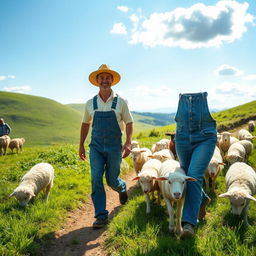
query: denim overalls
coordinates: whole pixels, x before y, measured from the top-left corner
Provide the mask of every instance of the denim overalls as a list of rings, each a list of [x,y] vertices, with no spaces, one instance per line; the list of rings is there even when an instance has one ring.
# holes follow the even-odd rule
[[[91,195],[95,210],[95,218],[100,219],[106,219],[108,216],[108,212],[106,209],[106,196],[103,181],[103,175],[105,170],[106,182],[114,190],[118,192],[122,192],[126,191],[126,185],[124,181],[118,177],[120,173],[120,166],[122,158],[121,150],[122,148],[122,139],[121,141],[122,134],[118,123],[116,117],[115,111],[117,103],[118,97],[114,97],[111,108],[111,111],[97,111],[98,108],[97,103],[97,94],[93,99],[93,109],[94,111],[92,129],[92,134],[90,146],[90,161],[91,171],[92,193]]]
[[[188,181],[187,183],[186,194],[183,211],[182,222],[187,222],[191,224],[196,225],[198,221],[198,214],[201,203],[205,200],[207,196],[202,189],[204,173],[213,155],[217,139],[216,121],[211,116],[208,108],[207,99],[207,92],[199,93],[180,94],[178,108],[175,120],[177,123],[175,140],[177,153],[181,166],[185,171],[187,175],[197,179],[197,182]]]

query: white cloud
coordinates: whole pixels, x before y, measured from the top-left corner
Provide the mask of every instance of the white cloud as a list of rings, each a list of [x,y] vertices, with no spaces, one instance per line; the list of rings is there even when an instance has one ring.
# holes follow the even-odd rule
[[[15,79],[15,76],[13,75],[9,75],[5,76],[0,76],[0,81],[2,81],[8,79]]]
[[[229,108],[242,104],[255,100],[256,96],[256,85],[253,86],[245,84],[228,83],[224,83],[214,88],[209,91],[209,106],[212,107],[219,109]]]
[[[26,85],[24,86],[8,87],[4,87],[3,90],[8,92],[12,92],[23,93],[27,91],[31,91],[33,89],[28,85]]]
[[[251,74],[253,75],[248,75],[243,78],[246,80],[256,80],[256,74]]]
[[[114,34],[127,34],[127,31],[125,25],[122,23],[116,23],[115,25],[114,23],[112,30],[110,32]]]
[[[240,70],[234,67],[227,64],[223,64],[217,68],[214,72],[215,75],[224,76],[240,76],[243,72]]]
[[[254,18],[251,14],[247,13],[249,3],[240,3],[236,1],[224,0],[216,3],[216,6],[210,6],[200,3],[194,5],[189,8],[178,8],[172,11],[163,13],[153,13],[147,18],[140,19],[139,25],[138,23],[138,19],[130,18],[134,29],[131,30],[131,39],[128,43],[135,44],[141,44],[152,47],[159,46],[190,48],[213,47],[219,46],[225,42],[230,43],[242,37],[243,33],[247,31],[246,24],[249,23],[253,23]]]
[[[117,6],[117,10],[124,12],[128,12],[129,10],[130,9],[126,6]]]

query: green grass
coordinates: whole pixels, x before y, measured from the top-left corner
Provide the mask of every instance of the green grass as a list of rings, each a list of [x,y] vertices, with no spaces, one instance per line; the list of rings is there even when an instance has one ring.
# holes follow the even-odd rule
[[[67,145],[44,147],[35,147],[27,148],[21,155],[11,154],[1,158],[0,167],[0,255],[37,255],[37,250],[45,241],[53,236],[53,232],[59,229],[68,211],[77,207],[86,201],[90,190],[90,180],[89,163],[78,160],[77,151],[77,146]],[[20,178],[37,162],[49,162],[55,167],[55,177],[54,184],[49,197],[49,202],[45,203],[42,192],[25,208],[20,207],[14,197],[8,199],[8,196],[19,183]]]
[[[155,204],[152,208],[152,212],[148,215],[145,213],[146,209],[145,199],[140,189],[137,189],[128,202],[109,225],[108,232],[108,236],[104,246],[111,256],[164,256],[170,255],[174,256],[178,255],[191,256],[224,256],[228,255],[235,256],[243,256],[256,255],[256,205],[254,201],[250,202],[248,214],[249,218],[249,226],[246,227],[241,217],[233,216],[230,212],[230,204],[228,199],[220,198],[217,197],[226,190],[224,177],[227,167],[222,171],[217,180],[217,184],[216,194],[210,194],[212,201],[207,210],[209,213],[206,219],[199,224],[196,233],[196,238],[183,241],[176,236],[169,233],[168,228],[169,220],[165,213],[165,205],[163,201],[160,206]],[[254,141],[254,153],[249,157],[249,164],[255,168],[256,166],[256,141]],[[146,146],[152,143],[144,137],[141,145]],[[160,138],[154,138],[155,142]]]

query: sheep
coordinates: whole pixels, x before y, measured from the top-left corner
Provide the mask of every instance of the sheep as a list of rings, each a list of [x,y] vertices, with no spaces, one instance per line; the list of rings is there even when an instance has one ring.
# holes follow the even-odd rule
[[[218,142],[217,143],[217,144],[221,151],[223,157],[225,154],[228,150],[231,144],[236,143],[234,142],[238,142],[238,139],[232,136],[230,132],[225,131],[220,134],[221,135]]]
[[[150,159],[143,165],[142,169],[139,173],[133,180],[138,180],[144,193],[146,204],[146,214],[148,214],[151,212],[150,205],[150,198],[149,193],[151,192],[153,201],[155,199],[154,194],[155,191],[157,191],[158,199],[158,204],[160,204],[160,191],[158,183],[158,182],[154,180],[158,177],[160,168],[161,167],[161,163],[159,160],[155,159]]]
[[[253,136],[249,131],[245,129],[240,129],[242,130],[239,130],[238,134],[239,140],[248,140],[252,142],[252,141],[256,136]]]
[[[0,157],[3,153],[3,155],[6,155],[6,152],[8,147],[11,140],[9,136],[8,135],[4,135],[0,137]],[[2,150],[3,148],[3,152]]]
[[[253,143],[251,141],[247,140],[240,140],[239,143],[243,145],[245,149],[245,154],[246,152],[245,157],[245,159],[248,160],[249,155],[252,153],[253,149]]]
[[[171,150],[175,158],[177,157],[177,155],[175,145],[175,133],[170,132],[166,132],[168,133],[164,133],[166,134],[164,135],[171,136],[171,138],[169,142],[169,147],[168,145],[169,150]]]
[[[209,183],[210,177],[212,182],[211,185],[211,191],[214,192],[215,188],[215,183],[218,175],[223,168],[224,165],[220,150],[216,145],[214,153],[205,172],[204,178],[207,192],[210,192]]]
[[[157,142],[154,144],[153,145],[151,149],[152,153],[157,152],[163,149],[168,149],[170,140],[166,139],[161,139],[161,140]]]
[[[139,143],[138,141],[132,140],[131,143],[131,149],[136,148],[140,148]]]
[[[45,197],[46,203],[48,200],[49,192],[53,185],[54,175],[54,169],[52,165],[48,163],[39,163],[35,165],[21,178],[21,182],[18,187],[14,190],[14,192],[9,195],[9,198],[13,196],[15,196],[21,206],[25,207],[31,199],[37,195],[41,190],[44,190]]]
[[[255,121],[254,120],[250,120],[248,123],[248,130],[249,132],[253,132],[255,129]]]
[[[23,138],[14,138],[16,139],[12,139],[9,144],[9,148],[11,149],[12,153],[14,149],[18,150],[16,151],[18,154],[19,150],[22,151],[23,149],[23,144],[25,143],[25,139]]]
[[[174,224],[174,212],[173,205],[176,201],[177,204],[176,211],[176,216],[177,220],[176,225],[176,234],[180,234],[182,230],[181,223],[181,212],[183,207],[186,182],[184,181],[197,181],[193,177],[186,176],[185,172],[180,166],[179,162],[175,160],[168,160],[163,162],[159,172],[159,177],[155,180],[159,181],[159,185],[161,193],[166,203],[167,208],[169,216],[169,228],[170,232],[174,232],[175,229]]]
[[[226,197],[230,199],[232,213],[235,215],[241,215],[243,210],[244,216],[244,221],[247,226],[248,224],[248,220],[247,213],[250,200],[256,201],[256,200],[253,196],[256,192],[256,174],[252,167],[251,167],[245,163],[237,162],[230,166],[226,174],[225,179],[227,188],[227,192],[219,195],[220,198]]]
[[[157,152],[153,153],[152,157],[153,159],[157,159],[162,162],[163,162],[169,159],[173,159],[174,160],[175,158],[172,152],[173,151],[171,151],[168,149],[164,149],[162,150],[161,150]]]
[[[149,156],[153,155],[152,154],[151,151],[147,148],[133,148],[130,154],[133,162],[133,166],[137,176],[140,171],[141,171],[142,167],[147,160],[149,160]]]
[[[229,149],[226,157],[229,163],[232,164],[236,162],[244,162],[245,160],[246,152],[244,146],[238,142],[232,144]]]

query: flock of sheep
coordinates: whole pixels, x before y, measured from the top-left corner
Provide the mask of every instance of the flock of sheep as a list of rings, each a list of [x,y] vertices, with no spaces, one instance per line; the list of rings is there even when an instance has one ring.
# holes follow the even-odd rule
[[[159,204],[162,196],[166,204],[169,217],[169,231],[180,234],[182,230],[181,223],[181,215],[184,202],[184,196],[186,188],[186,182],[190,182],[197,181],[192,177],[187,176],[182,168],[181,168],[175,152],[174,135],[172,134],[172,139],[163,139],[153,145],[151,149],[140,147],[137,141],[132,142],[131,156],[133,161],[133,166],[137,176],[132,180],[137,180],[140,185],[145,196],[146,206],[146,213],[150,213],[150,192],[153,198],[155,200],[154,193],[156,190]],[[228,191],[218,196],[221,197],[226,197],[230,199],[231,206],[233,214],[239,215],[244,211],[244,221],[248,225],[247,215],[247,211],[250,200],[256,201],[253,195],[256,195],[256,174],[252,167],[247,164],[248,156],[252,153],[253,149],[252,140],[256,137],[249,133],[255,130],[255,123],[250,121],[248,130],[242,128],[238,133],[238,138],[232,137],[230,132],[224,132],[218,135],[218,141],[213,155],[208,167],[205,171],[205,180],[206,190],[214,192],[215,186],[215,182],[225,163],[229,165],[225,178]],[[42,190],[44,191],[46,202],[50,191],[53,185],[54,173],[54,167],[47,163],[39,163],[34,166],[23,176],[19,185],[8,197],[15,196],[21,206],[26,206],[28,202]],[[176,212],[176,228],[174,222],[174,203],[177,203]],[[8,140],[7,136],[1,136],[1,142]],[[24,141],[17,139],[15,141],[20,140],[22,145]],[[21,144],[17,143],[19,150]]]
[[[170,232],[176,231],[177,234],[180,234],[182,230],[181,223],[181,215],[184,202],[184,196],[186,188],[186,182],[193,182],[195,179],[186,175],[184,171],[180,166],[179,162],[176,155],[173,134],[167,134],[172,136],[172,140],[163,139],[153,145],[151,149],[145,148],[140,148],[139,144],[136,140],[132,142],[131,156],[133,161],[133,166],[137,176],[132,180],[136,180],[140,185],[145,196],[146,206],[146,213],[150,213],[150,193],[154,201],[155,197],[154,192],[157,192],[159,204],[161,199],[161,194],[166,204],[169,217],[169,228]],[[218,141],[213,155],[208,167],[205,171],[205,187],[207,192],[212,191],[214,194],[216,179],[226,163],[229,167],[225,177],[227,191],[218,197],[226,197],[230,199],[232,213],[239,216],[243,211],[245,224],[248,224],[247,215],[247,211],[250,200],[256,201],[253,195],[256,195],[256,174],[253,168],[247,164],[248,156],[253,152],[253,145],[252,140],[256,137],[251,134],[255,129],[255,121],[249,121],[248,125],[248,129],[241,129],[238,133],[238,138],[234,137],[228,132],[223,132],[218,135]],[[174,203],[176,203],[176,228],[174,224]]]
[[[10,148],[13,153],[14,148],[15,149],[16,149],[17,154],[18,152],[23,150],[23,144],[25,143],[25,139],[23,138],[17,138],[11,139],[8,135],[4,135],[0,137],[0,156],[2,155],[6,155],[8,147],[9,148]]]

